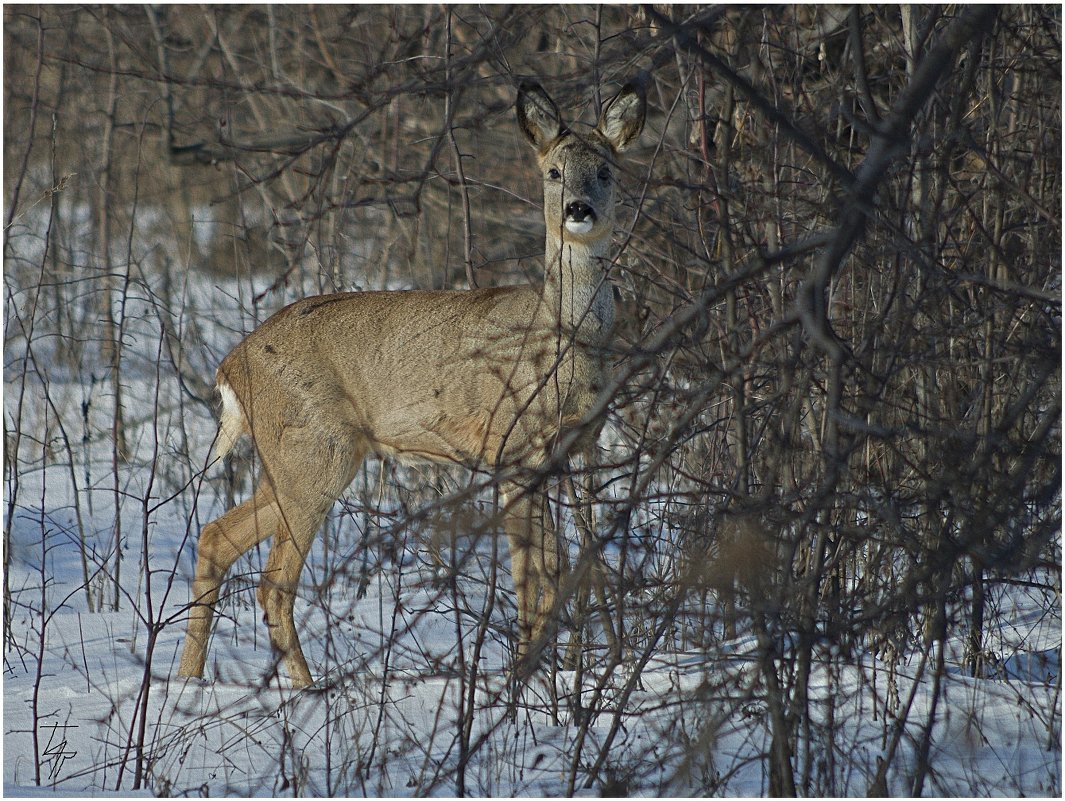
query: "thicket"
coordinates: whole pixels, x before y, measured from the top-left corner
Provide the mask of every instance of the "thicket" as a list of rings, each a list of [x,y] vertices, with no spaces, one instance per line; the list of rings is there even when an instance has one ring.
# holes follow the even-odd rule
[[[84,581],[69,598],[48,595],[54,533],[39,527],[40,587],[4,587],[5,667],[36,655],[11,622],[31,610],[42,650],[47,620],[61,602],[89,611],[136,609],[148,640],[182,622],[176,589],[165,608],[151,598],[151,521],[178,518],[191,552],[199,525],[250,487],[249,456],[203,476],[213,405],[212,372],[228,348],[283,304],[310,292],[373,288],[490,286],[538,279],[543,246],[539,180],[513,120],[514,87],[524,77],[542,81],[567,114],[588,120],[620,84],[636,76],[647,85],[649,124],[627,161],[613,277],[619,301],[616,366],[598,464],[560,468],[548,477],[559,530],[596,569],[571,602],[560,645],[595,691],[562,702],[611,733],[577,748],[567,786],[641,789],[646,763],[613,763],[609,749],[649,659],[681,650],[721,657],[748,636],[752,673],[713,672],[694,696],[707,710],[694,733],[677,719],[691,759],[679,767],[703,792],[728,788],[729,773],[706,765],[717,730],[733,715],[764,716],[766,793],[809,794],[883,789],[910,714],[905,691],[872,694],[883,737],[878,770],[858,780],[845,773],[833,698],[811,692],[811,675],[872,651],[889,687],[902,663],[938,686],[952,659],[973,677],[995,676],[1005,658],[993,637],[1003,591],[1034,586],[1059,615],[1061,498],[1061,8],[1054,6],[771,7],[419,6],[6,6],[4,10],[5,572],[26,544],[12,541],[14,521],[49,504],[22,491],[25,476],[58,464],[68,484],[51,490],[72,512],[62,548],[76,547]],[[442,574],[468,572],[464,550],[485,546],[461,471],[369,465],[328,525],[327,539],[372,563],[340,562],[330,581],[365,586],[368,574],[414,537]],[[915,744],[908,791],[928,791],[935,702]],[[105,504],[142,506],[141,529],[94,526]],[[478,622],[453,586],[438,591],[440,609],[474,630]],[[151,773],[131,722],[127,758],[139,784]],[[195,289],[222,286],[229,314]],[[461,791],[465,761],[440,780]],[[458,648],[448,669],[477,672]],[[143,545],[134,564],[122,564],[128,541]],[[462,734],[468,752],[481,744],[471,724]],[[513,610],[505,582],[499,583],[500,610]],[[338,675],[361,669],[353,656]]]

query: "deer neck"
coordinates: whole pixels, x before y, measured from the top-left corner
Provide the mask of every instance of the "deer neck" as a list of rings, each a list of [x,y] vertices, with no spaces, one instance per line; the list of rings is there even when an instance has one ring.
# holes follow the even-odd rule
[[[610,336],[614,323],[614,307],[612,287],[606,277],[608,263],[609,237],[589,244],[568,242],[548,234],[545,254],[545,277],[543,295],[545,305],[562,332],[573,335],[580,341],[588,343],[604,343]]]

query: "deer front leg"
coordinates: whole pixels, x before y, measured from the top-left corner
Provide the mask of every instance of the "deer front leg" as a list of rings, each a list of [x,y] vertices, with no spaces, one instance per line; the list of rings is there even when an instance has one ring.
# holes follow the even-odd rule
[[[510,548],[512,577],[516,596],[519,633],[518,658],[525,656],[530,646],[558,623],[550,618],[557,598],[560,573],[558,548],[547,513],[546,495],[540,491],[530,491],[516,483],[510,483],[504,489],[505,500],[504,523]]]
[[[274,493],[264,481],[252,497],[205,526],[200,534],[189,618],[178,675],[200,678],[204,675],[208,641],[214,610],[225,575],[237,559],[248,550],[274,534],[280,521],[279,510]]]

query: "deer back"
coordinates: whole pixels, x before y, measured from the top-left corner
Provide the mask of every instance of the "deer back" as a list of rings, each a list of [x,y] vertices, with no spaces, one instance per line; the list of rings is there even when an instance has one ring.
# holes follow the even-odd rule
[[[263,458],[296,477],[313,464],[293,465],[293,449],[282,446],[282,432],[304,432],[315,448],[343,448],[424,459],[495,464],[502,460],[527,464],[540,460],[556,436],[578,421],[595,401],[607,371],[605,348],[613,322],[613,296],[606,275],[616,200],[616,157],[641,130],[644,114],[643,94],[629,85],[606,106],[595,129],[579,136],[564,125],[554,103],[539,86],[522,85],[516,108],[520,127],[535,149],[543,178],[546,237],[543,287],[521,286],[465,291],[358,292],[306,298],[282,309],[239,344],[218,367],[217,384],[233,401],[223,412],[223,432],[251,432]],[[234,437],[226,436],[219,448],[223,452]]]

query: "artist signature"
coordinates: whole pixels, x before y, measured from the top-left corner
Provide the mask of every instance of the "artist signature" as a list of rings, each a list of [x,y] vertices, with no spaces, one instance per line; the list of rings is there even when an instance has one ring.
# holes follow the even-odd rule
[[[52,723],[43,725],[42,729],[50,731],[45,749],[44,748],[42,763],[49,766],[49,778],[53,780],[57,779],[66,761],[77,756],[77,752],[69,747],[65,736],[68,730],[77,728],[77,725]]]

